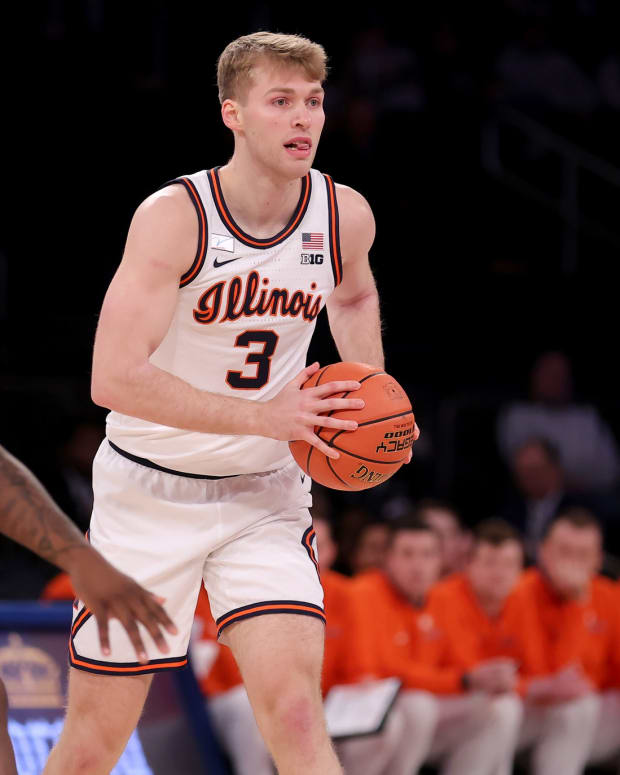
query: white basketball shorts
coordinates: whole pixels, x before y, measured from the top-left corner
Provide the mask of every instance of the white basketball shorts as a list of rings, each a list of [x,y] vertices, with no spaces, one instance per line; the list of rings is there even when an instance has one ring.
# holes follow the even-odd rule
[[[75,601],[70,646],[70,665],[76,668],[105,675],[141,674],[181,668],[187,664],[187,650],[200,584],[205,584],[219,634],[231,624],[254,616],[283,613],[313,616],[325,621],[315,536],[308,508],[311,504],[310,480],[293,461],[277,471],[213,479],[195,478],[155,469],[123,456],[104,440],[95,458],[93,469],[94,506],[90,530],[90,542],[108,561],[165,602],[164,607],[178,629],[176,637],[163,632],[171,651],[164,658],[144,626],[138,625],[150,663],[140,665],[128,636],[118,620],[110,620],[111,654],[106,657],[101,653],[96,622],[82,601]]]

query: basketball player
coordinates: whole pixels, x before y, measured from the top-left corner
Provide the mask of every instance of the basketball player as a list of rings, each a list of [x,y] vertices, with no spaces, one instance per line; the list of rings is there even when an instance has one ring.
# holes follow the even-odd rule
[[[321,705],[320,678],[324,636],[323,594],[317,572],[310,514],[310,482],[293,461],[286,442],[303,438],[331,458],[339,457],[314,431],[314,427],[355,430],[357,422],[319,415],[332,410],[362,408],[361,399],[332,396],[359,388],[356,381],[328,382],[304,391],[300,387],[320,366],[303,366],[317,315],[326,302],[331,330],[342,359],[383,366],[378,298],[367,255],[374,238],[374,218],[364,197],[312,168],[324,121],[323,103],[326,55],[322,47],[302,37],[259,32],[231,42],[218,59],[218,83],[222,119],[234,136],[234,154],[226,165],[176,179],[140,204],[132,222],[123,259],[105,297],[95,344],[92,391],[95,402],[110,408],[106,438],[94,461],[94,504],[90,540],[105,556],[165,601],[180,630],[167,659],[158,659],[145,634],[149,664],[136,665],[122,630],[112,630],[111,654],[101,654],[87,609],[81,605],[73,625],[68,711],[63,733],[44,770],[49,775],[109,773],[118,759],[138,719],[154,672],[183,667],[199,586],[204,580],[221,641],[233,649],[261,732],[281,774],[332,775],[342,772],[326,732]]]
[[[162,625],[172,634],[176,634],[176,628],[155,598],[132,580],[112,567],[84,538],[78,529],[56,505],[30,471],[0,445],[0,532],[68,572],[79,595],[94,613],[99,629],[99,643],[104,654],[109,648],[108,621],[115,616],[125,628],[140,661],[147,662],[145,650],[136,622],[140,621],[147,628],[160,651],[165,653],[169,650],[158,626]],[[5,688],[0,678],[0,775],[16,775],[17,771],[7,728],[8,704]]]

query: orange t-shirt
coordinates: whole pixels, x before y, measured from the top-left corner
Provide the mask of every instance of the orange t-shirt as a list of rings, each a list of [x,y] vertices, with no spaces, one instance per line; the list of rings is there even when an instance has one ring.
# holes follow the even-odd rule
[[[539,569],[531,569],[525,572],[514,593],[517,599],[531,610],[537,625],[531,636],[539,638],[539,646],[545,658],[545,672],[552,673],[572,663],[578,663],[596,688],[618,685],[620,657],[618,653],[620,648],[619,596],[617,584],[599,575],[592,579],[587,599],[583,601],[568,601],[558,596]]]
[[[429,609],[440,612],[458,658],[458,664],[470,668],[486,660],[501,657],[513,659],[518,665],[521,682],[521,690],[525,690],[525,682],[528,678],[545,673],[546,662],[540,646],[540,638],[530,635],[536,626],[536,620],[526,602],[512,593],[506,600],[498,617],[492,618],[482,609],[465,573],[458,573],[437,584],[430,593]]]
[[[61,572],[55,576],[47,583],[42,592],[41,599],[50,600],[72,600],[76,597],[69,574],[65,572]]]
[[[417,609],[395,588],[382,571],[370,571],[357,576],[352,582],[352,610],[354,623],[350,643],[350,670],[352,678],[360,680],[366,677],[386,678],[394,676],[402,679],[404,688],[425,690],[440,694],[460,693],[464,667],[458,665],[458,656],[454,652],[441,618],[427,606]]]
[[[352,586],[353,582],[350,578],[331,570],[321,570],[321,579],[324,592],[324,606],[327,620],[325,634],[325,646],[322,679],[322,690],[325,695],[333,685],[350,682],[350,666],[349,643],[351,638],[352,618]]]

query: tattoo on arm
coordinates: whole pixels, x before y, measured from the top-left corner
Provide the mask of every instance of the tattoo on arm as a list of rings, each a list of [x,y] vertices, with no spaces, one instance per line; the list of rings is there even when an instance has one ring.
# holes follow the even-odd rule
[[[31,550],[48,561],[63,567],[62,554],[71,549],[90,548],[78,529],[55,503],[34,475],[5,449],[0,445],[0,532]]]

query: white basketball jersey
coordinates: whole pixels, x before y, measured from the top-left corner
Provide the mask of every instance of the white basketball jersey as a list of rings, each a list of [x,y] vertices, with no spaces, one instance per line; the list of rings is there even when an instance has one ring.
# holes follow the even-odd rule
[[[199,225],[198,249],[194,262],[181,279],[175,313],[165,337],[149,361],[203,391],[261,401],[271,399],[304,368],[316,318],[342,275],[336,194],[333,179],[313,169],[302,179],[301,192],[295,211],[286,227],[270,239],[255,239],[237,226],[224,200],[218,174],[219,167],[170,181],[185,187],[197,212]],[[110,441],[123,451],[174,471],[201,475],[222,476],[271,470],[284,466],[291,458],[287,443],[259,436],[223,435],[194,432],[157,424],[112,411],[107,418],[107,435]]]

